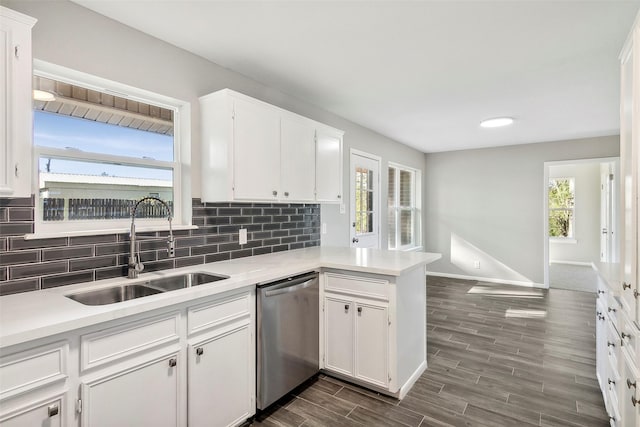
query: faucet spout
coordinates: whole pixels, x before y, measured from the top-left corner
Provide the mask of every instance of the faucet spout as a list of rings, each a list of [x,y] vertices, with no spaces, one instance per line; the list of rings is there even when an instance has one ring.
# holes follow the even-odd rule
[[[130,244],[130,252],[128,260],[128,278],[137,278],[139,273],[145,268],[140,258],[139,244],[136,237],[135,220],[136,211],[142,202],[151,201],[159,203],[164,207],[167,212],[167,217],[169,224],[169,234],[167,242],[168,257],[175,257],[175,242],[172,230],[172,216],[171,209],[166,202],[158,198],[150,196],[147,196],[137,201],[131,208]]]

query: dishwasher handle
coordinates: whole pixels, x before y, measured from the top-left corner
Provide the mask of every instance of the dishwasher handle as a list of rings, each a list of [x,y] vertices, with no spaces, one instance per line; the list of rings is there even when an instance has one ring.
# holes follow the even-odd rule
[[[268,290],[264,292],[265,297],[275,296],[297,291],[303,289],[310,287],[318,279],[313,278],[298,284],[290,286],[280,288],[273,290]]]

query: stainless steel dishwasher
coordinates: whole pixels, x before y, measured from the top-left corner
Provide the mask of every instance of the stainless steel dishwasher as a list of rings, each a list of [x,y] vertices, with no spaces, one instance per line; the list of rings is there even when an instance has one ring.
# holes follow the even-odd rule
[[[257,294],[257,394],[256,405],[259,410],[266,408],[319,371],[319,282],[317,273],[309,273],[274,282],[258,285]]]

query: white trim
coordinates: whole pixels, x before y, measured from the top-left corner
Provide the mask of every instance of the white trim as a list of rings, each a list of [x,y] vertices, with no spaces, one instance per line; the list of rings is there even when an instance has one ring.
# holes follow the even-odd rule
[[[549,260],[549,263],[552,264],[568,265],[583,266],[590,267],[597,271],[597,270],[593,262],[568,261],[558,260]]]
[[[36,59],[34,59],[33,74],[43,77],[75,85],[172,110],[174,114],[174,162],[166,162],[147,159],[138,159],[92,153],[85,159],[113,161],[129,165],[140,166],[150,165],[165,169],[169,163],[173,173],[173,198],[174,208],[173,217],[176,229],[184,227],[188,229],[191,224],[192,216],[191,185],[191,112],[190,103],[146,90]],[[120,227],[125,223],[112,223],[111,230],[103,230],[99,228],[104,223],[97,221],[87,221],[63,224],[49,223],[39,220],[41,216],[39,198],[38,155],[46,151],[69,158],[78,158],[79,153],[34,146],[33,154],[35,159],[31,173],[32,179],[31,186],[36,198],[35,211],[35,233],[24,238],[40,238],[46,235],[91,235],[121,233]],[[147,222],[147,227],[165,229],[161,223]],[[143,231],[144,226],[138,229]]]
[[[126,220],[127,222],[125,227],[102,229],[98,230],[94,229],[67,231],[45,232],[26,234],[23,236],[25,240],[41,239],[63,237],[92,236],[114,234],[128,234],[130,231],[130,220]],[[141,233],[147,232],[164,231],[168,232],[169,228],[166,220],[162,221],[166,224],[158,225],[150,225],[146,226],[137,224],[139,220],[136,220],[136,232]],[[172,225],[172,231],[197,229],[200,227],[193,225]]]
[[[492,283],[501,284],[505,284],[525,287],[540,288],[547,289],[548,287],[541,283],[512,280],[492,278],[477,276],[471,276],[467,275],[455,274],[444,273],[438,272],[426,271],[427,276],[432,276],[449,278],[465,280],[473,280]]]
[[[569,244],[577,244],[578,240],[573,238],[553,237],[549,237],[549,243]]]
[[[425,359],[418,367],[405,383],[402,385],[397,393],[397,398],[401,400],[405,397],[412,387],[424,372],[427,368],[427,362]]]

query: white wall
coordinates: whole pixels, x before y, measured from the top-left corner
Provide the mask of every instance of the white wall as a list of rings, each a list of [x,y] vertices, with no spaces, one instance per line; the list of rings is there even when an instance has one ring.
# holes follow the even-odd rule
[[[198,97],[223,88],[230,88],[345,131],[344,184],[344,194],[348,195],[348,149],[352,147],[383,156],[383,171],[382,182],[386,182],[388,160],[424,170],[425,164],[423,153],[391,140],[303,101],[293,98],[233,71],[226,69],[185,51],[67,1],[29,1],[3,0],[3,5],[39,19],[33,30],[33,50],[35,58],[160,94],[190,102],[192,114],[192,197],[200,196],[200,122]],[[323,244],[348,245],[349,229],[348,204],[344,214],[340,214],[338,206],[322,206],[322,220],[327,223],[328,234],[323,236]],[[386,247],[386,209],[382,209],[383,247]],[[386,206],[386,185],[382,185],[381,206]]]
[[[443,258],[429,266],[429,270],[440,274],[471,276],[505,281],[542,284],[544,280],[544,229],[543,204],[545,195],[543,179],[545,161],[614,157],[619,155],[619,137],[612,136],[577,140],[429,154],[425,155],[427,161],[425,177],[426,210],[426,251],[443,253]],[[480,261],[480,269],[473,268],[476,260]]]
[[[600,259],[600,201],[601,197],[600,186],[600,162],[583,163],[555,165],[549,166],[549,178],[565,178],[573,177],[575,185],[575,222],[574,239],[571,239],[572,243],[566,243],[557,239],[549,238],[549,261],[590,263]]]

